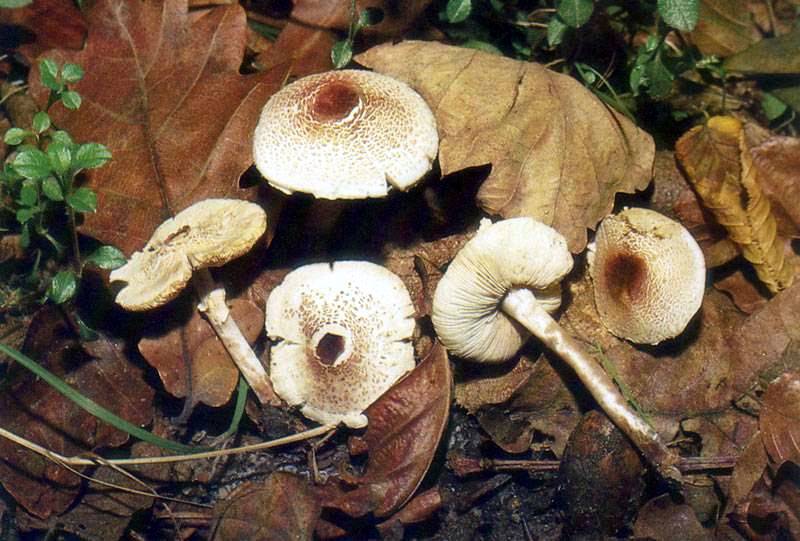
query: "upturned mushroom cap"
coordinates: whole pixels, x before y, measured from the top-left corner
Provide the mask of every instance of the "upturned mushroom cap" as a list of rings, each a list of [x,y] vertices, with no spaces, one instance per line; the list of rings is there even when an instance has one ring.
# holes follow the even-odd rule
[[[161,306],[178,295],[190,279],[194,270],[222,265],[248,252],[265,231],[267,223],[266,212],[258,205],[247,201],[228,199],[209,199],[194,204],[160,225],[142,250],[133,254],[127,263],[110,273],[110,280],[128,282],[119,292],[115,301],[128,310],[141,311]]]
[[[639,208],[629,208],[618,214],[606,217],[599,227],[589,256],[590,270],[594,285],[595,303],[603,323],[612,334],[639,343],[654,345],[680,334],[700,307],[705,289],[706,273],[704,258],[701,249],[688,231],[678,223],[652,210]]]
[[[263,109],[254,137],[254,159],[256,167],[271,185],[286,193],[297,191],[310,193],[319,198],[334,199],[357,199],[386,196],[390,185],[400,190],[407,190],[429,171],[438,149],[438,136],[434,116],[422,97],[404,83],[387,76],[368,71],[340,70],[304,77],[285,87],[271,97]]]
[[[304,416],[322,423],[344,423],[351,427],[364,427],[368,421],[362,412],[404,374],[414,368],[413,348],[410,339],[415,327],[414,310],[408,291],[398,277],[381,266],[367,262],[347,261],[306,265],[288,273],[282,284],[271,292],[266,305],[266,327],[269,338],[279,341],[271,347],[271,377],[275,392],[290,405],[301,405]]]
[[[432,319],[437,335],[448,350],[460,357],[482,362],[501,362],[512,357],[530,335],[521,325],[500,310],[500,305],[507,293],[514,288],[526,288],[532,290],[538,302],[550,313],[560,306],[560,280],[571,270],[573,262],[565,240],[556,230],[531,218],[515,218],[492,223],[485,219],[475,237],[466,244],[449,265],[434,294]]]

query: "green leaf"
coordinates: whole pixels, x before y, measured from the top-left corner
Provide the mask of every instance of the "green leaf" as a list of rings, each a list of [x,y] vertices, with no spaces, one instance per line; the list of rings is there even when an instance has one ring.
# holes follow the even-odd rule
[[[693,30],[697,24],[699,16],[699,0],[657,0],[657,9],[666,24],[681,31],[689,32]]]
[[[0,8],[18,8],[26,6],[32,3],[33,0],[0,0]]]
[[[85,260],[85,264],[90,264],[103,269],[112,270],[124,265],[127,261],[125,256],[120,250],[113,246],[107,245],[103,245],[90,254]]]
[[[44,86],[54,91],[58,91],[62,89],[63,85],[58,80],[57,73],[58,75],[58,66],[55,61],[46,58],[39,61],[40,79]]]
[[[20,188],[19,199],[20,204],[27,207],[34,207],[38,202],[38,191],[36,182],[31,180],[25,180]]]
[[[352,45],[348,40],[341,40],[334,44],[331,51],[331,58],[333,65],[336,69],[340,69],[349,64],[353,56]]]
[[[30,179],[40,179],[49,176],[51,172],[51,165],[49,159],[45,153],[35,148],[32,148],[19,152],[12,163],[15,170],[24,177]]]
[[[371,7],[363,10],[359,13],[358,22],[358,27],[361,28],[378,24],[382,21],[384,17],[382,11],[377,8]]]
[[[82,101],[80,94],[74,91],[70,90],[62,93],[60,97],[63,104],[67,109],[73,110],[77,110],[80,106]]]
[[[67,196],[66,199],[67,204],[76,211],[87,213],[96,211],[97,199],[96,193],[90,189],[86,188],[79,188]]]
[[[470,39],[460,44],[461,47],[483,51],[489,53],[498,55],[502,55],[502,51],[492,44],[485,41],[478,40],[474,39]]]
[[[45,196],[49,199],[53,201],[63,201],[64,199],[62,187],[57,179],[51,176],[42,181],[42,191]]]
[[[788,108],[788,105],[772,94],[765,92],[762,97],[761,104],[763,110],[769,121],[772,121],[782,116]]]
[[[448,0],[445,10],[445,15],[447,22],[455,24],[465,21],[469,16],[472,10],[472,4],[471,0]]]
[[[549,21],[547,29],[547,42],[550,47],[554,47],[561,44],[569,26],[557,16],[555,16]]]
[[[51,142],[48,147],[46,152],[50,161],[53,170],[63,176],[70,168],[72,161],[72,154],[68,145],[60,142]]]
[[[78,281],[76,274],[72,271],[60,271],[55,275],[50,283],[46,293],[46,297],[57,304],[61,304],[71,299],[76,294]]]
[[[46,112],[40,111],[34,115],[32,122],[32,126],[35,133],[40,134],[46,130],[51,126],[51,120],[49,116]]]
[[[16,211],[16,218],[17,222],[21,224],[25,224],[34,217],[39,210],[35,208],[21,208]]]
[[[660,55],[657,55],[647,64],[645,69],[648,93],[652,97],[657,99],[666,97],[671,92],[674,76],[661,60]]]
[[[73,146],[74,143],[70,135],[66,132],[62,130],[58,130],[53,132],[51,136],[51,142],[58,143],[62,144],[69,148]]]
[[[111,154],[107,147],[98,143],[87,143],[80,145],[76,153],[72,165],[75,170],[96,168],[101,166],[111,159]]]
[[[74,316],[78,327],[78,331],[81,338],[84,341],[90,342],[98,340],[100,338],[100,334],[94,329],[87,325],[79,315],[75,314]]]
[[[594,7],[593,0],[561,0],[557,6],[557,14],[560,19],[570,27],[574,28],[578,28],[590,20]]]
[[[67,83],[76,83],[80,81],[84,75],[84,71],[79,65],[68,63],[63,66],[61,74],[63,80]]]
[[[26,137],[32,135],[32,132],[19,128],[14,127],[7,130],[4,137],[4,142],[8,145],[18,145],[22,143]]]

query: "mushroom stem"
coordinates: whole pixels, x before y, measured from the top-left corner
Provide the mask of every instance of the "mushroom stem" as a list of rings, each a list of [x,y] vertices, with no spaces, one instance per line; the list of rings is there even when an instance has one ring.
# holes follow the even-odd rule
[[[666,447],[656,431],[629,407],[625,399],[611,379],[586,351],[577,340],[564,331],[560,326],[542,307],[530,290],[522,288],[514,288],[507,294],[501,304],[501,308],[504,312],[522,325],[569,365],[616,426],[624,432],[665,479],[680,480],[681,476],[676,466],[679,458]]]
[[[205,316],[228,352],[232,360],[236,365],[262,404],[276,404],[280,403],[272,387],[271,381],[263,366],[244,337],[235,321],[230,316],[230,312],[226,303],[226,294],[224,288],[216,287],[209,269],[201,269],[195,272],[194,284],[200,300],[198,308]]]

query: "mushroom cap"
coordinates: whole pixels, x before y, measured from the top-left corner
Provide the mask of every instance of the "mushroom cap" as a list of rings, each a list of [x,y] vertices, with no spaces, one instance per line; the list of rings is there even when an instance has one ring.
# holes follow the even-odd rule
[[[618,214],[606,217],[599,226],[589,258],[590,272],[594,285],[595,303],[603,323],[612,334],[639,343],[654,345],[680,334],[700,307],[705,289],[706,271],[703,253],[691,234],[680,224],[652,210],[639,208],[628,208]]]
[[[254,159],[256,167],[272,186],[286,193],[297,191],[310,193],[319,198],[334,199],[358,199],[386,196],[390,185],[400,190],[407,190],[429,171],[438,149],[438,137],[434,115],[421,96],[403,82],[374,72],[355,70],[340,70],[307,76],[288,85],[272,96],[264,106],[254,137]]]
[[[571,270],[573,261],[565,240],[556,230],[531,218],[523,217],[499,221],[492,224],[485,220],[475,237],[470,240],[454,258],[438,285],[433,298],[432,320],[438,337],[449,351],[460,357],[481,362],[501,362],[512,357],[530,335],[521,325],[501,311],[500,306],[506,294],[515,287],[531,289],[539,303],[550,313],[560,306],[560,280]]]
[[[110,281],[122,281],[128,284],[117,293],[116,302],[128,310],[141,311],[161,306],[177,296],[189,281],[194,270],[209,267],[220,266],[248,252],[265,231],[267,223],[266,213],[259,205],[247,201],[230,199],[207,199],[190,206],[160,225],[142,250],[134,253],[126,264],[111,272]]]
[[[351,427],[362,427],[368,423],[363,411],[386,391],[403,375],[415,367],[411,337],[415,327],[414,310],[409,294],[400,278],[381,266],[369,262],[345,261],[307,265],[290,272],[281,284],[271,292],[266,305],[266,325],[268,336],[278,342],[271,347],[270,374],[275,392],[290,405],[301,405],[301,411],[306,417],[322,423],[344,423]]]

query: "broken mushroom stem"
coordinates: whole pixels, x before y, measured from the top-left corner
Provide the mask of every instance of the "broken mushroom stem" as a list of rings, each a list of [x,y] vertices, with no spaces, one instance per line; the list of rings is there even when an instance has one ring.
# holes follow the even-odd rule
[[[565,332],[562,328],[542,306],[530,290],[523,288],[514,288],[506,295],[501,304],[502,311],[513,318],[568,364],[615,425],[622,430],[666,479],[680,479],[680,473],[676,466],[677,456],[666,447],[656,431],[645,422],[628,404],[612,380],[577,340]]]
[[[197,308],[206,318],[223,344],[229,355],[261,403],[274,405],[278,404],[279,400],[273,390],[268,374],[243,335],[237,324],[231,316],[226,301],[226,294],[224,288],[217,286],[208,269],[199,269],[194,276],[194,286],[200,300]]]

